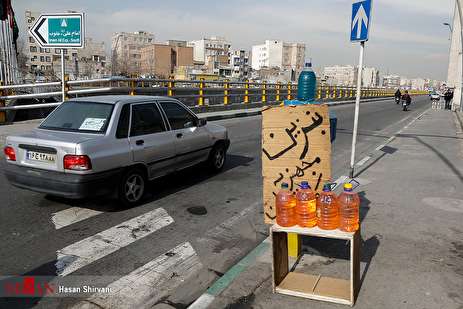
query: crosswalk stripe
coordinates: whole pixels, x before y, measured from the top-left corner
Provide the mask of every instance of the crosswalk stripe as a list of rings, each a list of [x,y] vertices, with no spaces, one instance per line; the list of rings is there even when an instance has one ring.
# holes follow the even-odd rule
[[[95,294],[89,298],[76,304],[72,308],[76,309],[93,308],[131,308],[150,307],[175,288],[199,272],[203,267],[197,254],[189,242],[186,242],[174,248],[135,270],[129,274],[115,281],[107,286],[111,292],[104,294]]]
[[[70,245],[58,251],[56,265],[58,276],[65,276],[128,245],[174,222],[174,221],[163,208],[159,208],[131,219],[106,230]]]
[[[85,208],[76,207],[72,207],[52,214],[52,218],[51,219],[54,225],[57,230],[70,225],[90,218],[97,215],[101,214],[103,212]]]

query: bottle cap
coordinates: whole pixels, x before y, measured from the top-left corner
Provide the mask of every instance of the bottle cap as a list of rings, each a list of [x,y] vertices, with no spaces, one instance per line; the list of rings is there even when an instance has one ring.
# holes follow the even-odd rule
[[[310,62],[306,62],[305,65],[306,68],[311,68],[312,67],[312,63]]]
[[[325,184],[323,188],[323,192],[329,192],[333,191],[331,189],[331,184],[327,183],[328,184]]]
[[[302,189],[309,189],[310,187],[309,183],[306,181],[304,181],[300,183],[301,190]]]
[[[344,186],[344,191],[351,192],[353,189],[353,185],[350,183],[345,183]]]
[[[282,189],[288,189],[289,187],[290,186],[286,183],[282,183],[281,186]]]

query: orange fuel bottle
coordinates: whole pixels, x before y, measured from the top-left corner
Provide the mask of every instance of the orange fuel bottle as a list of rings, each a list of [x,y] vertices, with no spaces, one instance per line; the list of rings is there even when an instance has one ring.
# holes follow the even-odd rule
[[[281,183],[281,189],[276,196],[276,218],[277,224],[283,227],[290,227],[296,225],[296,215],[295,210],[296,204],[296,200],[293,194],[289,191],[289,187],[287,183]]]
[[[316,196],[313,191],[312,191],[308,182],[304,181],[300,185],[300,189],[296,195],[296,212],[297,224],[301,227],[314,227],[317,225],[316,206]]]
[[[344,192],[340,194],[338,198],[340,217],[340,230],[347,232],[356,232],[359,228],[359,214],[360,200],[358,194],[353,192],[353,187],[351,183],[345,183],[344,186]]]
[[[339,208],[337,199],[335,193],[331,189],[331,184],[325,184],[322,192],[319,197],[317,201],[318,225],[319,228],[325,230],[333,230],[339,228]]]

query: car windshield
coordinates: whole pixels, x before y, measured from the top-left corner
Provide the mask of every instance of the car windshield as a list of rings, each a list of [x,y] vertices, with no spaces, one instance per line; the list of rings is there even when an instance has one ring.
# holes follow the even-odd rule
[[[44,129],[76,132],[95,133],[103,133],[106,131],[113,109],[113,104],[108,104],[89,102],[77,102],[69,101],[62,104],[49,115],[42,123],[39,128]]]

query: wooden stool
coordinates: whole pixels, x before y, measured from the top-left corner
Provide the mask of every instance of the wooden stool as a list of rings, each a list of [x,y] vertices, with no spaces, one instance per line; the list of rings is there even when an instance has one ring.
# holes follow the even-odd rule
[[[270,229],[270,233],[272,240],[272,247],[273,257],[272,261],[273,283],[273,292],[312,299],[331,302],[353,306],[358,293],[360,277],[360,230],[353,233],[344,232],[339,230],[322,230],[317,227],[313,228],[308,228],[292,227],[286,228],[275,224]],[[287,233],[294,233],[302,235],[345,240],[350,240],[350,280],[346,280],[327,277],[319,275],[312,275],[295,272],[289,272],[289,268],[287,238]]]

